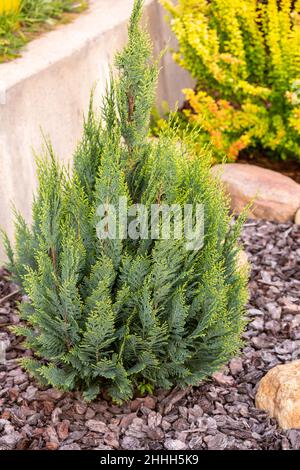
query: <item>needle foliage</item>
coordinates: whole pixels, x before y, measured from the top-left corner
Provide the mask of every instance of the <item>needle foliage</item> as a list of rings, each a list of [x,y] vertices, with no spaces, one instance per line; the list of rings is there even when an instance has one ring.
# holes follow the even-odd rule
[[[102,108],[102,118],[98,119],[91,104],[82,140],[75,154],[72,176],[58,165],[50,145],[47,157],[38,161],[39,188],[33,206],[33,223],[29,228],[19,214],[16,220],[16,246],[14,252],[6,238],[7,251],[10,258],[9,268],[30,299],[21,305],[21,315],[25,325],[14,327],[15,332],[26,337],[26,344],[34,351],[34,357],[22,359],[23,366],[41,382],[65,390],[82,389],[87,400],[93,400],[104,388],[117,403],[132,398],[136,387],[141,390],[168,389],[175,386],[195,385],[215,371],[239,350],[244,322],[243,313],[247,295],[247,274],[238,265],[240,220],[234,225],[228,214],[228,204],[216,180],[210,176],[209,156],[196,154],[188,140],[179,145],[175,130],[166,130],[157,141],[149,140],[149,125],[158,74],[157,64],[152,58],[151,43],[148,34],[141,26],[143,0],[135,0],[128,31],[129,38],[126,47],[116,57],[117,76],[112,77]],[[98,239],[97,234],[97,208],[102,204],[117,204],[120,197],[125,197],[133,204],[143,204],[148,208],[153,204],[204,204],[204,245],[200,250],[188,251],[184,237],[176,239]],[[123,231],[122,220],[118,220],[118,229]]]

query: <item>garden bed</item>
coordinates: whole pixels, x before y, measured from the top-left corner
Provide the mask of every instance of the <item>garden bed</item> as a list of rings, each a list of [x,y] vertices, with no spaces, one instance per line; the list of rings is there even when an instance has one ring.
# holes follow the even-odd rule
[[[262,376],[274,366],[298,358],[300,351],[300,269],[298,261],[300,253],[300,226],[262,221],[249,221],[245,226],[242,237],[252,268],[250,284],[251,296],[247,309],[250,322],[244,336],[245,344],[241,357],[233,360],[224,370],[202,386],[183,392],[173,391],[170,395],[160,391],[155,397],[138,398],[120,407],[111,404],[104,397],[89,405],[85,404],[78,393],[68,394],[39,387],[18,367],[17,358],[31,353],[22,348],[20,341],[9,332],[8,325],[18,323],[16,296],[7,297],[17,289],[6,280],[6,272],[2,269],[0,273],[0,325],[2,341],[9,340],[6,365],[0,365],[0,449],[105,449],[300,449],[300,430],[283,431],[262,411],[256,409],[254,401],[257,385]]]

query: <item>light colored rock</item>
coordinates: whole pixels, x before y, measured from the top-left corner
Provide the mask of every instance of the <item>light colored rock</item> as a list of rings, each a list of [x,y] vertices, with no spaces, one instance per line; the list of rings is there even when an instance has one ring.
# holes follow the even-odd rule
[[[187,446],[185,443],[178,439],[170,439],[170,438],[166,440],[164,444],[165,448],[169,450],[184,450],[188,447]]]
[[[208,436],[204,437],[204,441],[206,442],[208,450],[223,450],[227,447],[228,441],[228,439],[226,435],[220,432],[219,431],[216,435],[212,436]]]
[[[128,450],[137,450],[141,447],[140,442],[137,438],[134,438],[129,436],[125,436],[122,441],[122,448]]]
[[[90,430],[99,433],[106,433],[108,430],[107,425],[103,422],[99,420],[95,420],[91,419],[86,422],[86,427]]]
[[[231,386],[234,384],[234,380],[233,377],[224,374],[220,372],[215,372],[212,376],[213,379],[219,384],[225,386]]]
[[[299,208],[296,213],[295,218],[294,220],[295,224],[300,225],[300,208]]]
[[[28,375],[24,373],[22,373],[20,374],[15,377],[14,378],[14,385],[20,385],[27,381],[28,379]]]
[[[233,358],[230,362],[229,364],[229,368],[232,375],[238,375],[239,373],[243,371],[243,363],[241,358]]]
[[[1,437],[0,438],[0,449],[3,450],[10,450],[14,449],[17,443],[20,439],[21,437],[20,433],[16,431],[13,431]]]
[[[203,417],[199,417],[197,421],[197,429],[200,431],[198,432],[203,432],[214,433],[215,432],[217,428],[217,424],[215,419],[210,417],[202,416]]]
[[[22,52],[22,57],[8,63],[0,64],[0,225],[12,239],[14,230],[12,212],[12,203],[22,213],[27,221],[31,220],[32,195],[36,187],[36,174],[32,148],[38,154],[42,152],[43,141],[41,130],[51,138],[54,150],[60,160],[68,164],[82,132],[83,122],[83,113],[87,112],[91,88],[96,85],[95,98],[99,110],[100,99],[104,92],[109,74],[109,65],[113,63],[114,53],[122,48],[127,39],[127,25],[134,0],[90,0],[88,10],[80,15],[71,23],[61,26],[29,43]],[[169,51],[163,56],[157,96],[157,104],[166,99],[172,107],[179,99],[179,105],[185,99],[180,90],[194,85],[188,73],[174,63],[172,55]],[[168,24],[164,21],[165,11],[157,0],[145,0],[145,14],[152,39],[156,56],[169,43],[172,36]],[[4,260],[4,250],[0,239],[0,261]]]
[[[253,205],[250,215],[254,218],[261,218],[281,222],[285,222],[294,220],[295,215],[300,206],[300,185],[290,178],[277,172],[270,170],[258,167],[254,165],[234,163],[235,164],[216,165],[212,170],[214,175],[219,175],[231,199],[231,207],[234,212],[240,213],[247,204],[252,201]]]
[[[263,378],[259,385],[256,397],[256,406],[268,412],[271,417],[276,418],[280,426],[284,429],[290,429],[295,428],[300,429],[300,359],[290,363],[279,365],[270,370]]]
[[[26,390],[23,394],[23,397],[26,399],[24,400],[30,401],[34,400],[36,393],[38,389],[35,387],[31,385],[29,386],[28,386]]]

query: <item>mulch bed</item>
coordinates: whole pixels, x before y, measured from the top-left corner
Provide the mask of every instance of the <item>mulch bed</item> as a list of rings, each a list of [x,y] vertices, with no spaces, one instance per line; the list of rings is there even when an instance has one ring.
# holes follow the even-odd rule
[[[300,430],[283,431],[262,411],[255,408],[254,399],[259,379],[273,366],[300,358],[300,226],[259,221],[247,221],[242,238],[253,269],[250,282],[251,296],[247,309],[250,322],[245,335],[245,346],[240,358],[233,359],[223,371],[215,375],[213,379],[199,387],[184,391],[175,390],[168,394],[162,391],[153,397],[138,398],[121,406],[114,405],[102,398],[89,405],[82,401],[79,393],[63,393],[53,389],[43,389],[31,380],[18,366],[16,358],[29,353],[23,349],[20,343],[7,329],[7,324],[15,324],[19,321],[16,310],[15,296],[0,304],[0,340],[9,342],[6,365],[0,365],[0,449],[59,449],[63,450],[98,449],[242,449],[300,449]],[[2,268],[0,272],[0,299],[15,291],[15,287],[5,280],[5,272]]]

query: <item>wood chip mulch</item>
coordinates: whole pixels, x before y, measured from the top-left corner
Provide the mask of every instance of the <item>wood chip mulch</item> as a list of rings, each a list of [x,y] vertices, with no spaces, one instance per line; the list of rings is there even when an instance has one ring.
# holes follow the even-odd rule
[[[234,359],[210,381],[198,387],[184,391],[175,389],[170,394],[160,391],[154,396],[138,398],[121,406],[114,405],[102,397],[92,404],[84,404],[79,393],[65,393],[52,389],[44,389],[31,380],[18,366],[16,359],[31,352],[24,350],[20,339],[9,332],[8,325],[19,323],[16,302],[19,298],[15,286],[7,281],[5,269],[0,269],[0,347],[7,347],[6,364],[0,364],[0,450],[21,449],[75,450],[86,449],[190,449],[194,450],[203,449],[221,450],[230,449],[300,449],[300,430],[283,431],[263,412],[255,408],[254,399],[259,380],[273,366],[300,358],[300,226],[259,221],[247,221],[242,238],[252,266],[250,286],[251,298],[247,307],[249,323],[245,336],[245,346],[240,357]]]

